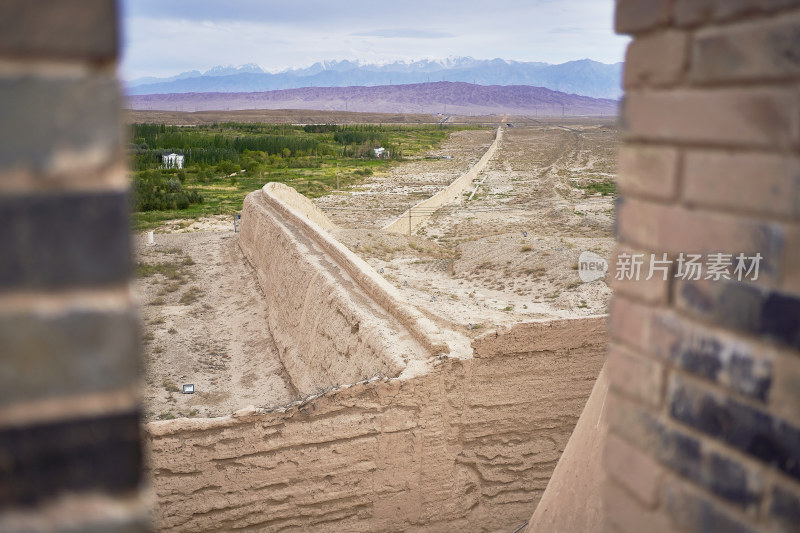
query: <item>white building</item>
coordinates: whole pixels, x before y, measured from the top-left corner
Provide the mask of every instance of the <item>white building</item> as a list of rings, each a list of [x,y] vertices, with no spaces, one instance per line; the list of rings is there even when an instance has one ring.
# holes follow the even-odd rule
[[[163,168],[176,168],[180,169],[183,168],[184,159],[184,155],[173,153],[162,155]]]
[[[381,147],[376,147],[378,148],[374,148],[374,153],[376,158],[381,158],[386,157],[389,155],[387,154],[385,148]]]

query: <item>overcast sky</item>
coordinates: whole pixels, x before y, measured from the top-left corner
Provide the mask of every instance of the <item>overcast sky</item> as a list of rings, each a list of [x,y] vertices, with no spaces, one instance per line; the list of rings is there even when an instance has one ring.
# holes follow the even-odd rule
[[[479,59],[501,58],[511,60],[556,63],[586,58],[608,63],[622,61],[628,38],[613,35],[613,0],[415,0],[381,1],[347,0],[336,2],[325,0],[123,0],[123,46],[122,77],[128,79],[149,76],[163,77],[194,69],[204,71],[216,65],[255,63],[269,71],[308,66],[318,61],[348,59],[371,63],[455,56],[469,56]]]

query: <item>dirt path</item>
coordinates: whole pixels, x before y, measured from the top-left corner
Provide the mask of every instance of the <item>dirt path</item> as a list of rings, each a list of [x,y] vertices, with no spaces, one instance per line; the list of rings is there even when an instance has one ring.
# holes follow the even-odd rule
[[[275,405],[291,401],[295,397],[287,382],[273,342],[267,327],[266,308],[263,293],[237,245],[237,236],[231,231],[164,234],[156,234],[156,246],[144,247],[145,238],[140,236],[137,243],[138,260],[151,275],[137,279],[136,292],[145,326],[144,347],[146,364],[144,397],[147,419],[180,416],[217,416],[230,413],[247,405]],[[190,395],[177,392],[183,383],[194,383],[196,392]]]

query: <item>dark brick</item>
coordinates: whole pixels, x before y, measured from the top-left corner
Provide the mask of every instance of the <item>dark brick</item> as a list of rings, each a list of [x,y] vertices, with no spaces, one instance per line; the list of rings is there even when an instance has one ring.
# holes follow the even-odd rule
[[[56,397],[73,394],[113,390],[135,384],[138,378],[138,320],[132,310],[116,312],[103,312],[77,311],[64,315],[24,315],[0,316],[0,343],[3,353],[0,369],[0,405],[22,402],[48,397]]]
[[[761,311],[761,321],[759,333],[769,338],[774,339],[794,348],[800,348],[800,298],[793,295],[771,292],[765,295]]]
[[[729,337],[718,335],[713,332],[673,316],[657,315],[653,322],[653,350],[656,355],[667,358],[688,372],[713,382],[730,388],[741,394],[763,401],[767,400],[772,384],[772,362],[755,355],[759,351],[758,346]]]
[[[669,395],[670,413],[673,418],[709,435],[723,441],[749,455],[774,467],[795,478],[800,480],[800,430],[784,421],[775,418],[771,415],[728,397],[719,395],[688,384],[677,378],[672,381]]]
[[[9,56],[61,58],[81,58],[95,61],[115,59],[118,47],[117,12],[115,0],[4,0],[0,4],[0,56]]]
[[[33,288],[52,289],[81,286],[97,286],[127,281],[131,268],[131,247],[128,214],[130,208],[127,195],[122,193],[45,195],[0,198],[0,251],[0,291],[16,288]]]
[[[763,493],[763,484],[759,474],[733,458],[721,455],[715,451],[704,449],[699,439],[668,426],[647,411],[639,410],[636,417],[626,422],[634,427],[615,428],[641,448],[649,451],[656,460],[683,477],[744,509],[757,508]]]
[[[27,76],[16,78],[0,78],[0,167],[11,168],[28,168],[38,172],[59,172],[59,156],[67,152],[75,159],[83,158],[85,152],[92,151],[93,164],[110,162],[118,157],[122,141],[122,130],[120,126],[120,112],[121,102],[117,82],[113,76],[105,75],[87,78],[71,79],[46,79]],[[106,154],[105,160],[94,159],[97,152]]]
[[[142,458],[139,413],[126,413],[88,419],[79,419],[25,427],[13,427],[0,430],[0,508],[18,505],[33,505],[64,492],[85,492],[96,491],[117,494],[137,489],[141,480]]]
[[[790,533],[795,533],[800,532],[800,497],[795,493],[789,492],[779,485],[775,485],[772,491],[772,501],[769,510],[769,514],[773,521],[780,525],[779,531]]]
[[[677,302],[679,306],[715,324],[740,332],[755,335],[794,349],[800,349],[800,297],[761,288],[747,283],[718,281],[711,283],[681,282],[678,287]]]
[[[707,499],[695,491],[688,491],[679,482],[671,481],[666,484],[664,490],[667,511],[675,522],[685,530],[692,533],[755,533],[755,529],[751,528],[735,517],[731,516],[723,510],[714,505],[713,501]]]

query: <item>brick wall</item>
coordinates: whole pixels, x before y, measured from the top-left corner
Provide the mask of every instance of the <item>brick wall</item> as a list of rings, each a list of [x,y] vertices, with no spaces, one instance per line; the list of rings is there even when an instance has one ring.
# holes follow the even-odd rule
[[[643,277],[649,270],[651,253],[671,266],[666,280],[618,280],[610,318],[612,340],[608,360],[611,389],[608,408],[610,432],[605,452],[607,530],[617,532],[700,532],[800,531],[800,144],[800,0],[617,0],[616,30],[635,37],[627,52],[624,80],[626,95],[621,116],[626,138],[619,156],[618,258],[644,253]],[[728,279],[683,279],[677,263],[681,254],[727,254]],[[752,257],[762,255],[758,278],[735,275],[736,256]]]
[[[128,285],[131,257],[119,89],[115,73],[119,42],[116,3],[112,0],[3,0],[0,4],[0,531],[148,531],[147,506],[141,496],[142,448],[136,390],[138,382],[138,326]]]

